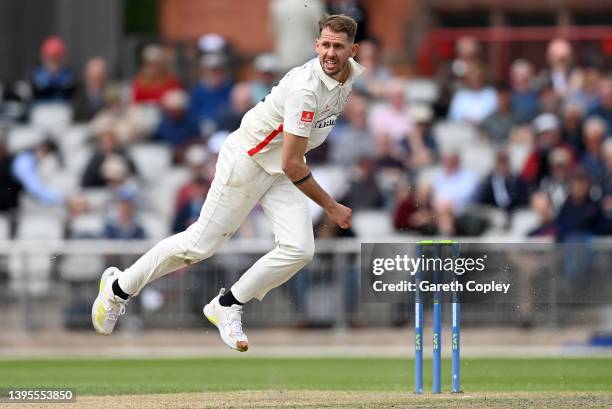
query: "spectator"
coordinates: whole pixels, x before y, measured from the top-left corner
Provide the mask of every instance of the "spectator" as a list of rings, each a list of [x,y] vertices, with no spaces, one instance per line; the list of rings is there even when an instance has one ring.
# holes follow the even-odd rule
[[[220,115],[224,108],[228,106],[230,100],[230,96],[233,84],[228,75],[226,57],[220,54],[206,54],[201,59],[201,71],[200,82],[191,90],[190,112],[196,117],[205,136],[209,136],[217,130]]]
[[[113,204],[113,208],[111,212],[106,218],[102,237],[108,239],[131,240],[141,239],[145,239],[145,232],[142,226],[137,219],[135,215],[137,194],[129,189],[124,189],[119,192],[117,197]]]
[[[338,165],[349,167],[355,165],[360,157],[375,152],[375,145],[373,137],[367,126],[367,114],[368,106],[366,98],[358,94],[353,94],[349,99],[344,112],[347,122],[342,125],[337,125],[330,136],[331,149],[330,152],[331,162]]]
[[[348,191],[344,198],[345,204],[354,210],[371,209],[379,209],[383,207],[384,203],[384,199],[380,188],[376,180],[375,163],[371,158],[364,156],[359,159],[351,180]]]
[[[138,192],[138,182],[132,177],[130,177],[128,164],[124,158],[117,154],[109,154],[104,160],[101,166],[102,175],[105,181],[105,184],[109,191],[114,194],[120,194],[124,189],[128,189],[134,192]]]
[[[398,177],[406,170],[405,157],[398,152],[398,150],[393,148],[389,135],[385,133],[381,133],[375,137],[376,151],[376,162],[377,166],[381,171],[383,173],[388,172],[392,172]]]
[[[188,96],[186,92],[180,89],[175,89],[167,92],[162,98],[161,104],[162,108],[162,118],[156,130],[153,135],[153,140],[159,142],[170,145],[173,149],[174,159],[175,163],[182,163],[184,151],[190,144],[195,142],[200,137],[199,133],[200,131],[197,120],[188,109]]]
[[[455,59],[449,64],[444,64],[440,65],[437,75],[437,82],[440,84],[441,92],[435,107],[436,116],[444,117],[448,116],[448,110],[452,96],[456,93],[456,91],[464,86],[465,77],[470,66],[480,64],[480,58],[481,48],[479,43],[474,37],[466,36],[461,36],[455,44]]]
[[[578,105],[585,111],[589,111],[595,107],[598,101],[599,93],[599,85],[602,79],[602,74],[596,67],[587,67],[577,72],[576,77],[580,85],[566,98],[568,101]]]
[[[170,90],[180,88],[180,84],[177,77],[171,70],[165,50],[159,44],[150,44],[142,49],[142,65],[132,83],[132,101],[136,103],[143,103],[158,104],[165,93]]]
[[[199,51],[202,55],[207,54],[220,54],[227,55],[229,51],[229,47],[227,42],[225,38],[221,35],[216,33],[208,33],[203,35],[198,39],[197,46]]]
[[[402,142],[403,151],[406,153],[410,169],[417,170],[433,164],[437,157],[437,146],[432,133],[431,124],[433,117],[433,111],[429,105],[416,104],[410,107],[410,114],[414,125],[413,129]]]
[[[197,176],[189,182],[188,198],[178,207],[174,218],[172,230],[175,234],[183,231],[196,221],[199,217],[205,199],[211,184],[209,180],[202,176]]]
[[[607,125],[607,129],[612,130],[612,79],[606,78],[600,82],[599,91],[599,98],[595,103],[593,108],[587,112],[587,117],[594,116],[600,117],[606,121]]]
[[[36,68],[31,77],[31,83],[34,102],[68,102],[73,97],[77,81],[73,70],[64,65],[66,50],[63,40],[56,36],[50,36],[45,39],[40,50],[41,65]]]
[[[402,141],[413,129],[412,120],[405,96],[405,86],[402,80],[397,79],[388,83],[385,92],[386,101],[379,106],[372,109],[368,120],[371,131],[376,135],[385,134],[389,136],[394,150],[400,150]]]
[[[570,241],[587,239],[601,229],[603,220],[601,210],[598,204],[591,199],[589,195],[591,187],[591,182],[585,170],[581,168],[577,168],[571,176],[569,196],[563,205],[557,217],[557,226],[559,233],[559,239],[562,241]]]
[[[498,103],[497,110],[485,118],[480,125],[481,128],[495,145],[501,146],[507,143],[508,141],[511,129],[519,122],[517,114],[511,109],[511,97],[510,90],[504,86],[499,86],[497,89],[497,99]]]
[[[550,199],[553,209],[557,212],[566,200],[569,189],[569,179],[571,175],[573,164],[572,158],[567,150],[561,147],[557,147],[552,150],[548,156],[548,163],[549,171],[547,175],[543,177],[538,188],[547,194]]]
[[[556,238],[558,234],[555,219],[555,213],[548,196],[545,192],[538,191],[531,195],[530,204],[531,210],[538,216],[538,227],[532,230],[528,234],[529,237],[543,237]]]
[[[306,4],[301,0],[274,0],[270,2],[271,24],[274,40],[274,51],[280,61],[279,71],[283,74],[292,68],[305,62],[314,56],[314,51],[307,47],[296,47],[296,44],[312,44],[314,39],[318,37],[318,22],[325,10],[322,0],[314,0],[310,1]]]
[[[569,144],[580,157],[584,151],[584,148],[582,132],[582,126],[583,110],[581,106],[573,102],[565,103],[563,110],[562,139]]]
[[[517,176],[511,173],[508,154],[504,151],[499,151],[497,154],[495,168],[491,174],[484,180],[479,189],[477,197],[479,203],[486,205],[491,206],[507,211],[511,211],[519,207],[527,205],[527,188],[525,183]]]
[[[99,133],[109,128],[113,129],[120,144],[125,145],[146,139],[150,136],[154,129],[140,105],[128,104],[123,100],[120,87],[116,86],[108,86],[105,92],[105,106],[101,111],[96,114],[91,123],[93,130]]]
[[[385,66],[380,63],[380,55],[381,45],[376,39],[370,38],[360,42],[356,58],[358,62],[366,68],[363,74],[358,77],[354,83],[354,90],[365,94],[376,99],[381,99],[384,95],[386,83],[392,79],[392,72]]]
[[[459,233],[456,224],[456,218],[464,215],[466,210],[473,201],[478,185],[478,180],[475,174],[461,166],[459,155],[454,152],[448,152],[442,155],[442,163],[443,169],[434,175],[432,184],[433,198],[433,203],[438,224],[438,230],[441,235],[453,235]]]
[[[558,96],[563,97],[570,93],[570,85],[572,82],[572,78],[575,72],[572,66],[573,62],[573,55],[572,48],[569,42],[563,39],[557,38],[549,43],[547,51],[548,68],[543,74],[544,85],[551,88]]]
[[[176,195],[175,212],[177,215],[196,195],[192,191],[197,189],[196,185],[202,180],[206,180],[209,188],[214,172],[214,162],[205,148],[200,145],[191,145],[186,152],[185,156],[185,160],[190,170],[190,180],[179,188]],[[205,197],[208,191],[207,189],[202,197]]]
[[[85,67],[83,75],[83,81],[77,89],[73,105],[74,107],[74,116],[76,121],[89,121],[100,111],[105,107],[105,96],[107,81],[107,68],[106,61],[100,57],[95,57],[88,60]]]
[[[533,66],[527,60],[517,60],[512,63],[510,74],[511,84],[511,104],[512,112],[515,113],[517,121],[522,123],[529,122],[535,118],[539,111],[539,102],[538,95],[533,88]]]
[[[549,164],[549,155],[554,148],[560,147],[568,151],[573,162],[574,156],[570,145],[564,144],[561,138],[559,121],[555,115],[548,113],[537,116],[533,122],[533,127],[536,134],[536,143],[534,148],[527,158],[523,168],[521,176],[530,186],[538,186],[543,178],[549,174],[550,167]]]
[[[250,91],[253,105],[264,99],[270,92],[272,88],[277,81],[279,70],[279,63],[278,59],[274,54],[268,53],[259,54],[255,59],[254,66],[257,77],[250,82]]]
[[[231,91],[229,105],[222,110],[219,117],[219,125],[217,129],[232,132],[239,128],[243,116],[253,106],[252,101],[251,89],[248,83],[244,82],[236,84]]]
[[[606,123],[601,118],[595,117],[591,117],[585,121],[583,128],[584,141],[585,151],[581,158],[582,165],[589,175],[590,179],[597,184],[601,184],[606,176],[606,169],[602,146],[608,132]]]
[[[497,109],[497,95],[493,87],[485,86],[482,69],[479,65],[471,65],[468,69],[465,78],[465,87],[458,90],[452,97],[448,115],[450,120],[478,124]]]
[[[436,216],[432,204],[432,195],[431,186],[424,184],[419,184],[414,188],[407,186],[401,186],[397,189],[396,201],[396,205],[394,213],[394,226],[397,231],[416,231],[422,234],[429,235],[437,234]]]
[[[471,66],[478,65],[480,64],[480,58],[481,48],[479,43],[474,37],[466,36],[462,36],[457,41],[455,45],[455,53],[456,57],[453,61],[451,67],[451,74],[459,83],[454,85],[456,88],[461,86]]]
[[[541,113],[548,113],[552,114],[557,115],[560,110],[563,99],[563,97],[555,92],[553,88],[549,87],[544,87],[546,88],[541,89],[539,95],[539,104]]]
[[[46,140],[39,144],[35,148],[15,154],[9,154],[4,146],[0,146],[0,212],[12,212],[18,209],[21,193],[24,191],[38,201],[46,205],[66,205],[74,212],[79,212],[85,209],[86,202],[78,195],[69,196],[48,185],[41,179],[38,169],[40,163],[51,155],[58,153],[58,147],[52,140]]]
[[[603,195],[601,202],[604,219],[604,224],[601,232],[607,235],[612,235],[612,138],[608,138],[603,144],[602,150],[606,167],[606,175],[603,180],[601,187]]]
[[[81,179],[81,185],[84,187],[106,187],[107,181],[103,173],[103,165],[109,156],[116,155],[124,160],[129,174],[133,176],[137,176],[137,170],[134,162],[127,152],[118,142],[115,132],[112,128],[108,127],[98,134],[98,144],[87,164]]]

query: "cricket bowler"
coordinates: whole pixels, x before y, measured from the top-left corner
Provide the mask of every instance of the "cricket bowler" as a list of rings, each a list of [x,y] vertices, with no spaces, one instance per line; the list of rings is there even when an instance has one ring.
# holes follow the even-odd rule
[[[351,209],[338,203],[315,181],[304,158],[306,152],[322,144],[332,129],[346,104],[354,81],[365,69],[353,59],[358,49],[354,41],[357,24],[352,18],[342,15],[323,16],[319,23],[319,36],[315,42],[316,57],[303,65],[290,70],[262,101],[245,114],[239,128],[228,136],[219,153],[215,175],[198,220],[184,231],[161,241],[123,272],[112,266],[103,272],[98,295],[92,306],[92,321],[96,332],[106,335],[111,334],[130,297],[136,296],[146,284],[178,269],[211,257],[226,239],[231,237],[256,204],[260,203],[273,228],[276,246],[247,270],[228,292],[223,290],[202,309],[206,318],[218,328],[222,340],[232,349],[243,352],[248,349],[248,340],[242,328],[241,316],[244,304],[255,298],[261,301],[270,290],[283,284],[312,259],[314,252],[313,228],[307,198],[311,199],[323,208],[332,221],[343,229],[351,226]]]

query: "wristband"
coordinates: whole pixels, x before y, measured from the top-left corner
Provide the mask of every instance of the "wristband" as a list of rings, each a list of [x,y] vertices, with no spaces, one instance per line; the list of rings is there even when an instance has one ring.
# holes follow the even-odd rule
[[[310,171],[307,175],[300,179],[296,181],[292,181],[295,186],[299,185],[305,182],[312,177],[312,173]]]

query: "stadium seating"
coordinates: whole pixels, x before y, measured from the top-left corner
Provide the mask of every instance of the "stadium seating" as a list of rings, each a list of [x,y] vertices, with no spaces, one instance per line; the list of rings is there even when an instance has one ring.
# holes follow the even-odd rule
[[[10,239],[10,227],[11,223],[10,218],[8,215],[0,214],[0,240],[6,240]]]
[[[47,131],[57,136],[71,124],[73,115],[72,108],[68,105],[60,103],[45,103],[43,104],[37,104],[32,107],[30,114],[30,123],[34,126]]]
[[[29,251],[12,253],[9,258],[9,271],[12,279],[10,283],[12,291],[18,293],[28,292],[32,295],[45,295],[49,290],[51,275],[55,259],[51,253],[46,253],[40,249],[33,247],[27,250]],[[16,234],[17,241],[38,241],[50,242],[59,241],[63,236],[64,227],[62,219],[44,214],[28,214],[21,215]]]
[[[39,128],[29,125],[20,125],[14,127],[9,130],[7,138],[7,147],[10,152],[15,152],[34,147],[45,139],[45,133]]]
[[[149,212],[142,212],[137,218],[141,223],[145,231],[145,235],[147,239],[158,240],[162,239],[166,237],[170,234],[170,227],[171,219],[168,217],[164,217],[157,213]]]
[[[510,231],[511,236],[517,237],[525,237],[529,232],[537,227],[539,222],[537,214],[530,210],[526,209],[524,210],[519,210],[515,212],[512,217]]]
[[[406,81],[405,93],[407,101],[410,103],[421,103],[432,104],[436,102],[439,96],[439,87],[437,83],[431,79],[421,78],[415,78],[410,80]]]
[[[154,183],[150,185],[144,194],[146,210],[157,213],[158,215],[166,220],[171,220],[174,214],[175,199],[178,189],[184,184],[189,181],[190,173],[187,168],[177,166],[166,170]]]
[[[172,161],[172,152],[171,148],[165,145],[150,143],[146,143],[142,144],[138,144],[130,147],[129,151],[134,161],[141,176],[148,182],[156,182],[162,178],[167,173],[171,167]]]
[[[456,152],[460,151],[463,147],[476,145],[478,137],[477,130],[472,125],[450,121],[438,121],[433,128],[433,134],[436,141],[437,145],[441,151],[449,151]]]
[[[356,235],[360,238],[386,238],[392,236],[394,232],[393,229],[391,217],[388,211],[380,210],[362,210],[353,213],[352,227]]]

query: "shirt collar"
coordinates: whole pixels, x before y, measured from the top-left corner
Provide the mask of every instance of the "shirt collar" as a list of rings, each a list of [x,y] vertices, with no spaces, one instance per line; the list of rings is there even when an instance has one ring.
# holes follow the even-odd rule
[[[315,69],[319,77],[329,90],[333,89],[340,84],[339,82],[325,73],[322,68],[318,56],[314,60]],[[349,58],[348,62],[350,66],[351,72],[349,77],[346,82],[351,82],[365,71],[365,67],[356,62],[353,58]]]

